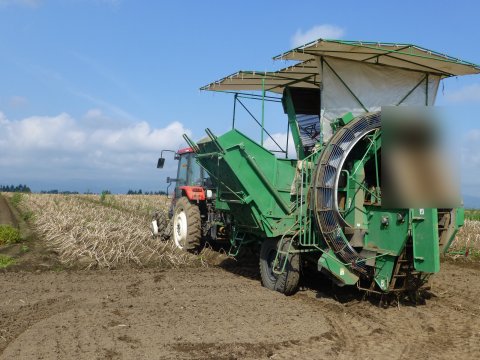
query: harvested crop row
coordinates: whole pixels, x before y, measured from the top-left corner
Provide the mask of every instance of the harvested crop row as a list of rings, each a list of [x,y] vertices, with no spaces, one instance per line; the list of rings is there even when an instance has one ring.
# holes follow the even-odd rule
[[[169,206],[170,199],[163,195],[85,195],[78,195],[77,197],[86,201],[103,204],[102,205],[133,212],[140,216],[144,216],[145,220],[148,221],[153,211],[158,210],[164,211],[166,212]]]
[[[134,263],[138,265],[155,264],[171,267],[201,263],[197,257],[179,250],[170,242],[165,242],[152,238],[144,212],[125,211],[121,208],[117,208],[92,201],[86,201],[82,196],[64,195],[31,194],[24,196],[21,202],[21,206],[24,211],[31,211],[34,215],[33,220],[36,231],[44,238],[48,245],[55,249],[59,253],[60,261],[68,265],[79,264],[88,268],[94,267],[109,268],[128,263]],[[145,209],[145,205],[140,205],[139,209]],[[133,206],[133,201],[126,202]]]
[[[480,221],[474,220],[465,219],[464,226],[460,230],[455,239],[449,251],[454,254],[459,253],[466,252],[466,255],[469,255],[473,257],[480,257]]]

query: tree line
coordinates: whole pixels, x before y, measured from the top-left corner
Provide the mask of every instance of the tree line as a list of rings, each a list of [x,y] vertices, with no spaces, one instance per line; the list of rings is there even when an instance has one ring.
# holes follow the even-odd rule
[[[30,193],[32,192],[29,186],[23,184],[15,185],[0,185],[0,192],[13,192]],[[129,189],[126,195],[166,195],[165,191],[142,191],[142,189],[136,190]],[[77,191],[60,191],[57,189],[53,189],[51,190],[42,190],[38,193],[45,194],[61,194],[65,195],[76,194],[81,194]],[[100,194],[111,194],[111,191],[107,190],[103,190]],[[95,194],[88,190],[82,194]]]
[[[137,190],[130,190],[132,189],[128,190],[127,195],[162,195],[166,195],[166,192],[164,191],[155,191],[157,192],[152,191],[148,192],[150,191],[141,192],[143,191],[141,189]]]
[[[21,184],[16,186],[12,185],[0,185],[0,192],[16,192],[27,193],[31,193],[31,189],[26,185],[23,185]]]

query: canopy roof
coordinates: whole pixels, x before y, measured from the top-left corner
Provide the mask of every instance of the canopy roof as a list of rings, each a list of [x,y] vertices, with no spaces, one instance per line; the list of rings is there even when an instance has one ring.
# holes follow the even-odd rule
[[[261,90],[265,87],[265,90],[278,93],[282,93],[285,86],[306,87],[318,87],[319,83],[319,70],[315,61],[308,60],[299,64],[292,66],[273,72],[245,71],[240,71],[201,88],[201,90],[224,91],[238,91]]]
[[[286,86],[303,87],[318,87],[321,63],[319,58],[348,60],[360,64],[368,64],[382,66],[435,75],[441,78],[480,73],[480,66],[475,64],[432,51],[412,44],[379,43],[355,41],[329,40],[319,39],[274,57],[273,60],[287,60],[300,61],[297,64],[274,72],[240,71],[205,86],[200,90],[230,91],[264,90],[281,93]]]

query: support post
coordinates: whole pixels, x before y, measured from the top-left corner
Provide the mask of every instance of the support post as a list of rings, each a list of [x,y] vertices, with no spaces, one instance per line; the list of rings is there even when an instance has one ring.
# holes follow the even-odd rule
[[[238,93],[235,93],[234,96],[233,114],[232,123],[232,129],[236,128],[235,127],[235,122],[236,110],[236,106]]]
[[[286,143],[285,158],[288,158],[288,152],[289,140],[290,126],[290,122],[287,121],[287,136]]]
[[[425,77],[426,85],[426,104],[424,105],[428,106],[429,104],[429,74],[427,73]]]
[[[297,160],[303,160],[306,155],[301,141],[300,132],[297,121],[293,103],[290,93],[289,88],[285,88],[284,96],[283,100],[287,111],[288,119],[292,136],[297,154]]]
[[[319,90],[320,102],[319,115],[319,119],[320,139],[320,145],[323,146],[324,140],[323,118],[322,114],[322,110],[323,102],[322,104],[323,85],[324,81],[323,80],[323,64],[324,60],[323,55],[320,59],[320,70],[321,72],[319,82]]]
[[[261,129],[261,146],[263,146],[264,142],[264,113],[265,95],[265,78],[262,78],[262,110]]]

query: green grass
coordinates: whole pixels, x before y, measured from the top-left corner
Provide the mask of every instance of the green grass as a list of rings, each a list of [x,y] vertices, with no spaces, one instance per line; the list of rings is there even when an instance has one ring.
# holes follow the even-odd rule
[[[465,212],[465,218],[469,220],[473,220],[480,221],[480,210],[466,209]]]
[[[0,269],[6,268],[7,267],[15,263],[15,259],[9,256],[0,254]]]
[[[32,211],[28,210],[24,212],[21,215],[23,220],[25,221],[29,221],[34,219],[34,213]]]
[[[0,245],[17,243],[17,242],[21,241],[21,235],[19,230],[9,225],[0,225]]]
[[[474,249],[470,249],[468,254],[471,258],[476,260],[480,260],[480,250]]]
[[[23,195],[20,193],[14,193],[10,200],[12,204],[16,207],[18,207],[21,201],[22,201]]]

